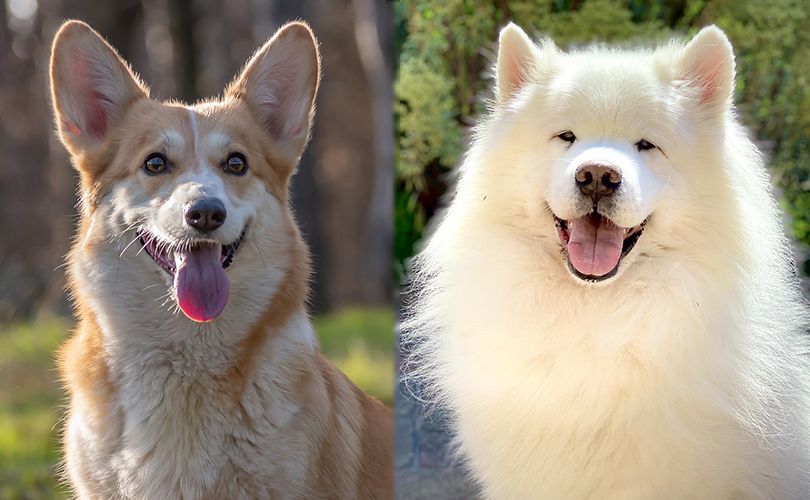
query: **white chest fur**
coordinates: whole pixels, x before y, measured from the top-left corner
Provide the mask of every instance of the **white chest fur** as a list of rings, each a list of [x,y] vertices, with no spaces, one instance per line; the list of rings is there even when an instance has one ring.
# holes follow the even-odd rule
[[[116,270],[117,255],[106,247],[87,260],[79,260],[78,285],[93,312],[103,338],[103,351],[113,392],[105,412],[82,407],[82,399],[73,400],[66,438],[70,474],[82,478],[72,483],[89,488],[81,497],[93,498],[102,490],[105,498],[200,498],[213,493],[224,498],[284,496],[284,491],[304,491],[311,441],[303,435],[316,416],[298,400],[302,375],[317,357],[317,341],[302,304],[282,325],[266,332],[269,340],[253,347],[251,367],[240,367],[246,338],[274,294],[283,273],[275,268],[265,268],[268,275],[261,280],[248,280],[235,275],[231,301],[216,322],[200,324],[156,305],[166,286],[148,286],[156,277],[138,275],[123,265]]]
[[[304,484],[295,484],[296,478],[303,482],[309,452],[300,423],[313,417],[300,404],[289,384],[297,381],[289,377],[296,362],[306,363],[306,357],[314,355],[311,326],[301,312],[273,339],[272,346],[257,354],[256,369],[236,400],[230,392],[226,357],[205,359],[206,342],[218,343],[203,336],[224,335],[228,332],[198,332],[199,337],[189,341],[197,350],[190,345],[178,346],[177,350],[155,351],[118,359],[110,368],[116,391],[109,412],[99,421],[90,421],[81,408],[73,405],[68,432],[68,452],[82,455],[74,463],[111,495],[127,498],[200,498],[214,491],[236,497],[247,497],[260,493],[270,497],[280,492],[270,489],[281,483],[292,491],[303,490]]]
[[[646,269],[641,262],[634,271],[657,279],[633,282],[634,275],[626,275],[622,285],[605,288],[587,288],[516,263],[536,264],[537,257],[490,237],[486,246],[475,246],[475,258],[458,251],[454,263],[444,268],[430,314],[437,318],[432,337],[421,348],[421,359],[428,360],[424,374],[455,415],[460,447],[489,496],[496,498],[799,498],[807,485],[807,437],[804,390],[799,359],[777,353],[799,353],[798,329],[788,313],[778,325],[758,305],[741,296],[738,289],[700,282],[699,275],[687,276],[679,263]],[[490,273],[463,272],[468,259]],[[784,307],[795,307],[788,299],[779,299]]]

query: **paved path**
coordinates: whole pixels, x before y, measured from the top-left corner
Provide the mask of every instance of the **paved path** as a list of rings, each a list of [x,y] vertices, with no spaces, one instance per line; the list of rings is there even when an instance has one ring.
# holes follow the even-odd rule
[[[434,411],[427,415],[424,406],[410,396],[401,382],[397,390],[395,415],[396,421],[396,500],[474,500],[480,498],[476,487],[468,478],[460,461],[452,450],[446,420],[442,414]]]

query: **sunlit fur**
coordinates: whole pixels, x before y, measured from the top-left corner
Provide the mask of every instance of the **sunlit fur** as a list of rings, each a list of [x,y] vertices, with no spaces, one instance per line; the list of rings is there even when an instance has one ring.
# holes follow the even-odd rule
[[[171,499],[175,498],[388,498],[392,496],[392,424],[390,411],[358,389],[321,355],[305,306],[309,268],[308,252],[292,216],[288,198],[289,181],[308,138],[319,74],[318,46],[308,27],[300,22],[286,25],[257,52],[221,98],[192,105],[155,101],[118,55],[89,26],[75,21],[64,24],[54,40],[51,73],[54,109],[60,134],[81,177],[79,230],[69,256],[69,286],[76,309],[78,327],[59,352],[59,368],[70,397],[64,437],[67,475],[74,492],[81,498]],[[195,323],[178,310],[172,279],[141,247],[137,231],[144,230],[167,246],[180,247],[202,239],[183,220],[183,207],[202,194],[220,199],[227,209],[227,220],[204,240],[226,245],[236,240],[247,225],[247,232],[229,269],[230,297],[223,313],[209,323]],[[246,156],[250,170],[242,177],[225,173],[222,166],[233,150]],[[168,172],[150,176],[143,170],[144,159],[157,150],[172,164]]]
[[[655,50],[614,50],[599,46],[563,54],[548,40],[536,46],[513,24],[502,31],[496,97],[489,115],[479,125],[460,169],[454,198],[412,266],[410,302],[403,325],[403,343],[413,352],[406,367],[431,402],[449,409],[459,448],[488,498],[601,499],[701,498],[801,499],[810,493],[806,330],[810,321],[762,158],[738,122],[730,103],[733,86],[733,53],[720,29],[706,28],[687,45],[675,42]],[[570,167],[577,155],[608,148],[630,176],[629,196],[619,195],[619,217],[628,228],[649,217],[644,233],[612,279],[593,285],[569,273],[549,206],[565,219],[576,204]],[[554,134],[571,129],[580,139],[569,149]],[[632,145],[644,137],[662,150],[639,152]]]

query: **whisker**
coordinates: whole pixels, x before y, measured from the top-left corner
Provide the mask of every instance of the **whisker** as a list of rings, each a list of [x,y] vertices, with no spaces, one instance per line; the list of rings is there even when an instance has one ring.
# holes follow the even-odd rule
[[[264,267],[267,272],[269,270],[266,262],[256,240],[252,239],[251,240],[251,241],[256,249],[256,250],[262,261]]]
[[[140,237],[141,236],[137,235],[136,236],[133,240],[128,243],[120,253],[118,257],[120,259],[130,246],[136,241],[140,239]]]
[[[143,251],[146,246],[150,245],[154,242],[155,238],[152,234],[148,234],[146,239],[145,240],[145,244],[141,246],[141,247],[135,255],[139,255],[141,251]]]

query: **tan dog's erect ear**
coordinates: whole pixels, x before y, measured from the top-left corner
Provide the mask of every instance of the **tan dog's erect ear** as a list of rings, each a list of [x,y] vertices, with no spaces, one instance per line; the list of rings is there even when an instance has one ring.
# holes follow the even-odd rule
[[[103,142],[110,128],[122,115],[127,106],[140,97],[148,97],[148,91],[111,46],[87,24],[79,21],[66,21],[56,35],[51,50],[50,73],[50,84],[55,115],[60,137],[72,154],[96,148]]]
[[[261,47],[249,61],[243,71],[226,90],[226,96],[241,99],[252,109],[266,129],[290,157],[297,160],[300,156],[307,141],[314,110],[314,101],[320,78],[320,61],[317,41],[307,24],[294,22],[281,27],[272,38]]]
[[[511,22],[501,30],[499,38],[499,47],[497,63],[497,96],[499,101],[506,101],[522,88],[529,79],[535,59],[535,48],[534,44],[527,34],[517,25]]]
[[[686,46],[680,53],[680,78],[689,82],[699,87],[699,99],[701,104],[722,113],[728,108],[732,100],[734,83],[735,64],[733,50],[731,44],[723,31],[717,27],[712,25],[702,29]]]

